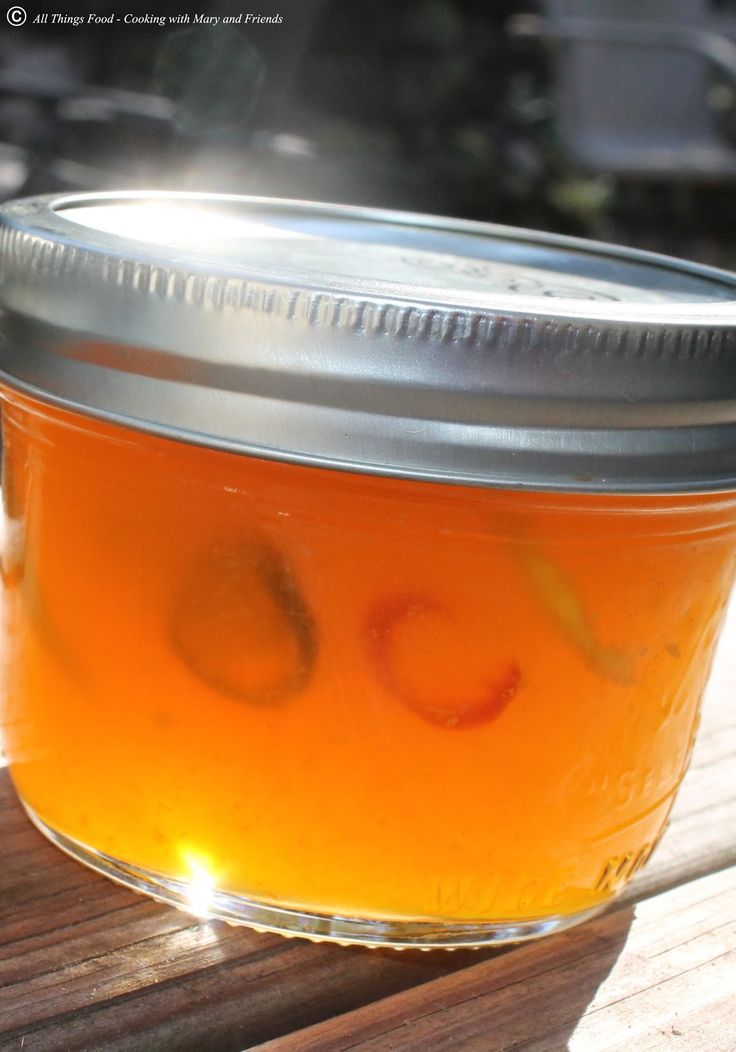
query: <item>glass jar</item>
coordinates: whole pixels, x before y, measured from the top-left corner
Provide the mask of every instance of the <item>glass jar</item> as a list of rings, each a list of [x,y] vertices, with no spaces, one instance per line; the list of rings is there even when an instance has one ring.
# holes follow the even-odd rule
[[[123,883],[199,913],[290,934],[393,946],[458,946],[518,940],[563,928],[601,909],[643,867],[661,835],[692,748],[701,696],[736,567],[736,477],[732,423],[733,280],[729,275],[608,247],[421,217],[253,200],[96,195],[12,204],[4,212],[3,486],[6,667],[2,727],[12,777],[29,816],[60,848]]]

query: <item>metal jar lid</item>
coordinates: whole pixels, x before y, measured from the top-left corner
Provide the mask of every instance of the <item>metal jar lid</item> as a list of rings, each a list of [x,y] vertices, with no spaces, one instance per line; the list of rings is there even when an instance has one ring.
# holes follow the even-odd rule
[[[660,256],[548,234],[411,214],[288,201],[213,195],[114,193],[35,198],[7,204],[0,213],[0,380],[47,402],[180,440],[279,459],[370,473],[481,485],[567,490],[663,492],[736,488],[736,275]]]

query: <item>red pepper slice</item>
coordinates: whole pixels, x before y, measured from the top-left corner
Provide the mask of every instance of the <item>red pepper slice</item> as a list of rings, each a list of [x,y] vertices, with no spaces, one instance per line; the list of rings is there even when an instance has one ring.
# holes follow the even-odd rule
[[[367,647],[381,683],[409,709],[429,722],[441,727],[456,729],[476,727],[499,717],[516,694],[522,682],[521,670],[515,661],[503,659],[488,672],[484,671],[473,677],[479,686],[459,685],[467,649],[461,626],[455,622],[450,611],[438,602],[425,596],[404,594],[387,598],[374,608],[366,624]],[[446,685],[448,666],[454,669],[452,686]],[[433,671],[445,673],[433,680]]]

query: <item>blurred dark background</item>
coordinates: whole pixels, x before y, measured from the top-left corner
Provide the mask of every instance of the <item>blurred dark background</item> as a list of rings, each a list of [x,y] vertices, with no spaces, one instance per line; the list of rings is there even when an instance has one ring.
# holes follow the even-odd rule
[[[736,0],[371,0],[287,0],[249,9],[278,21],[226,24],[222,20],[249,12],[238,0],[194,0],[191,8],[150,0],[150,6],[97,0],[93,10],[112,24],[33,23],[40,10],[29,6],[24,26],[3,26],[0,42],[0,198],[67,189],[156,187],[289,196],[426,211],[554,230],[642,246],[736,268]],[[86,19],[91,7],[72,3],[59,13]],[[220,18],[219,24],[192,25],[194,13]],[[124,24],[125,15],[164,20]],[[168,17],[189,14],[191,23],[169,24]]]

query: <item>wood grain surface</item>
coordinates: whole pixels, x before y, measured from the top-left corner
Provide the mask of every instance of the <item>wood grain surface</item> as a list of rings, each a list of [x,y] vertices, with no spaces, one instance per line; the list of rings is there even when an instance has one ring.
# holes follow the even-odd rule
[[[45,1052],[109,1050],[113,1052],[240,1052],[258,1047],[262,1052],[385,1052],[463,1050],[489,1052],[512,1050],[591,1052],[616,1049],[733,1052],[736,1048],[736,741],[736,616],[730,615],[705,703],[699,740],[668,831],[650,864],[610,912],[583,926],[539,942],[505,950],[446,953],[396,952],[337,947],[264,935],[214,922],[203,922],[130,893],[77,864],[52,847],[27,821],[14,797],[7,771],[0,771],[0,1049]]]
[[[491,1049],[523,1049],[535,1052],[613,1052],[626,1047],[640,1051],[672,1049],[678,1037],[685,1052],[733,1052],[736,1023],[736,867],[696,880],[628,907],[622,907],[546,942],[521,947],[505,957],[492,959],[295,1034],[260,1045],[258,1052],[399,1052],[428,1048],[436,1052],[487,1052]]]

